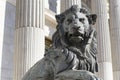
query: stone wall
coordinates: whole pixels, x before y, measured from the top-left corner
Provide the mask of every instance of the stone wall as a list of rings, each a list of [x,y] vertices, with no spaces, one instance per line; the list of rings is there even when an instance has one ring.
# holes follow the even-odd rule
[[[13,73],[12,75],[13,71],[13,60],[14,46],[14,35],[15,21],[15,6],[8,2],[6,4],[5,17],[4,32],[3,45],[2,60],[2,68],[1,72],[2,72],[1,76],[1,80],[12,80]]]

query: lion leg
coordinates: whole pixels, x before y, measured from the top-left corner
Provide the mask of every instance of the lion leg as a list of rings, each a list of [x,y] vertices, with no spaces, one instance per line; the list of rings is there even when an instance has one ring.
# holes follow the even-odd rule
[[[49,61],[44,59],[43,57],[43,59],[39,61],[31,68],[30,67],[30,71],[29,69],[28,72],[23,76],[22,80],[53,80],[51,76],[50,75],[50,69],[51,71],[50,65],[51,65]]]

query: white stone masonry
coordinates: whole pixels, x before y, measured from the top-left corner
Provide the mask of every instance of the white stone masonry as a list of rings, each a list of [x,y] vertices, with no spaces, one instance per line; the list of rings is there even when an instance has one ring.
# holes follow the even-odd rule
[[[104,80],[113,80],[113,74],[112,67],[111,52],[110,36],[109,27],[108,17],[107,13],[108,15],[107,8],[107,0],[92,0],[92,12],[96,14],[97,14],[96,28],[97,32],[98,49],[98,55],[99,69],[98,76]]]
[[[112,55],[113,69],[113,74],[114,80],[120,80],[120,0],[110,0],[110,27],[111,41],[112,47],[111,45],[112,49]]]
[[[44,25],[44,0],[17,0],[16,3],[16,20],[15,37],[15,45],[14,62],[14,76],[13,80],[21,80],[22,77],[28,70],[32,66],[43,57],[45,49],[45,38],[43,29]]]
[[[5,20],[5,12],[6,0],[0,0],[0,18],[1,16],[0,23],[0,80],[1,80],[1,72],[2,60],[3,46],[4,31],[5,23],[4,24]]]
[[[79,5],[81,8],[81,0],[61,0],[61,12],[63,12],[67,9],[71,7],[73,5]]]

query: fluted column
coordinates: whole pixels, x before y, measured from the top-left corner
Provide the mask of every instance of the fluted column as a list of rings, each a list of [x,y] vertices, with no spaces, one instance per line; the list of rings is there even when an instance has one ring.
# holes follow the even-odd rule
[[[110,29],[111,37],[112,51],[112,55],[113,69],[114,80],[120,80],[120,0],[110,0]]]
[[[49,9],[49,1],[47,0],[45,0],[45,8]]]
[[[15,63],[14,68],[14,79],[12,80],[21,80],[22,77],[28,69],[32,66],[39,60],[43,57],[45,48],[45,46],[44,41],[45,43],[44,37],[45,39],[44,34],[43,28],[44,26],[44,3],[43,1],[45,0],[16,0],[16,20],[15,37],[15,47],[14,62],[15,60],[14,65]]]
[[[56,10],[57,14],[58,14],[62,13],[60,12],[61,6],[60,8],[61,2],[61,0],[57,0],[57,12]]]
[[[61,0],[61,12],[63,12],[67,9],[71,7],[73,5],[79,5],[81,8],[81,0]]]
[[[98,55],[99,69],[98,76],[102,78],[104,80],[113,80],[112,64],[111,55],[111,48],[110,39],[109,24],[108,19],[107,0],[92,0],[92,9],[93,13],[97,14],[96,28],[98,35],[97,33],[98,47]]]
[[[6,0],[0,0],[0,80],[1,80],[1,73],[2,59],[3,47],[3,43],[4,33],[4,29],[5,25],[4,27],[5,23],[5,10],[6,4]]]

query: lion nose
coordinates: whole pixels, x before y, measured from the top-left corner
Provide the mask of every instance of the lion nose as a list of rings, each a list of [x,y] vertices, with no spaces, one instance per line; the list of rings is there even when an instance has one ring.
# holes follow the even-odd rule
[[[73,28],[77,30],[81,28],[81,26],[76,26],[76,24]]]

